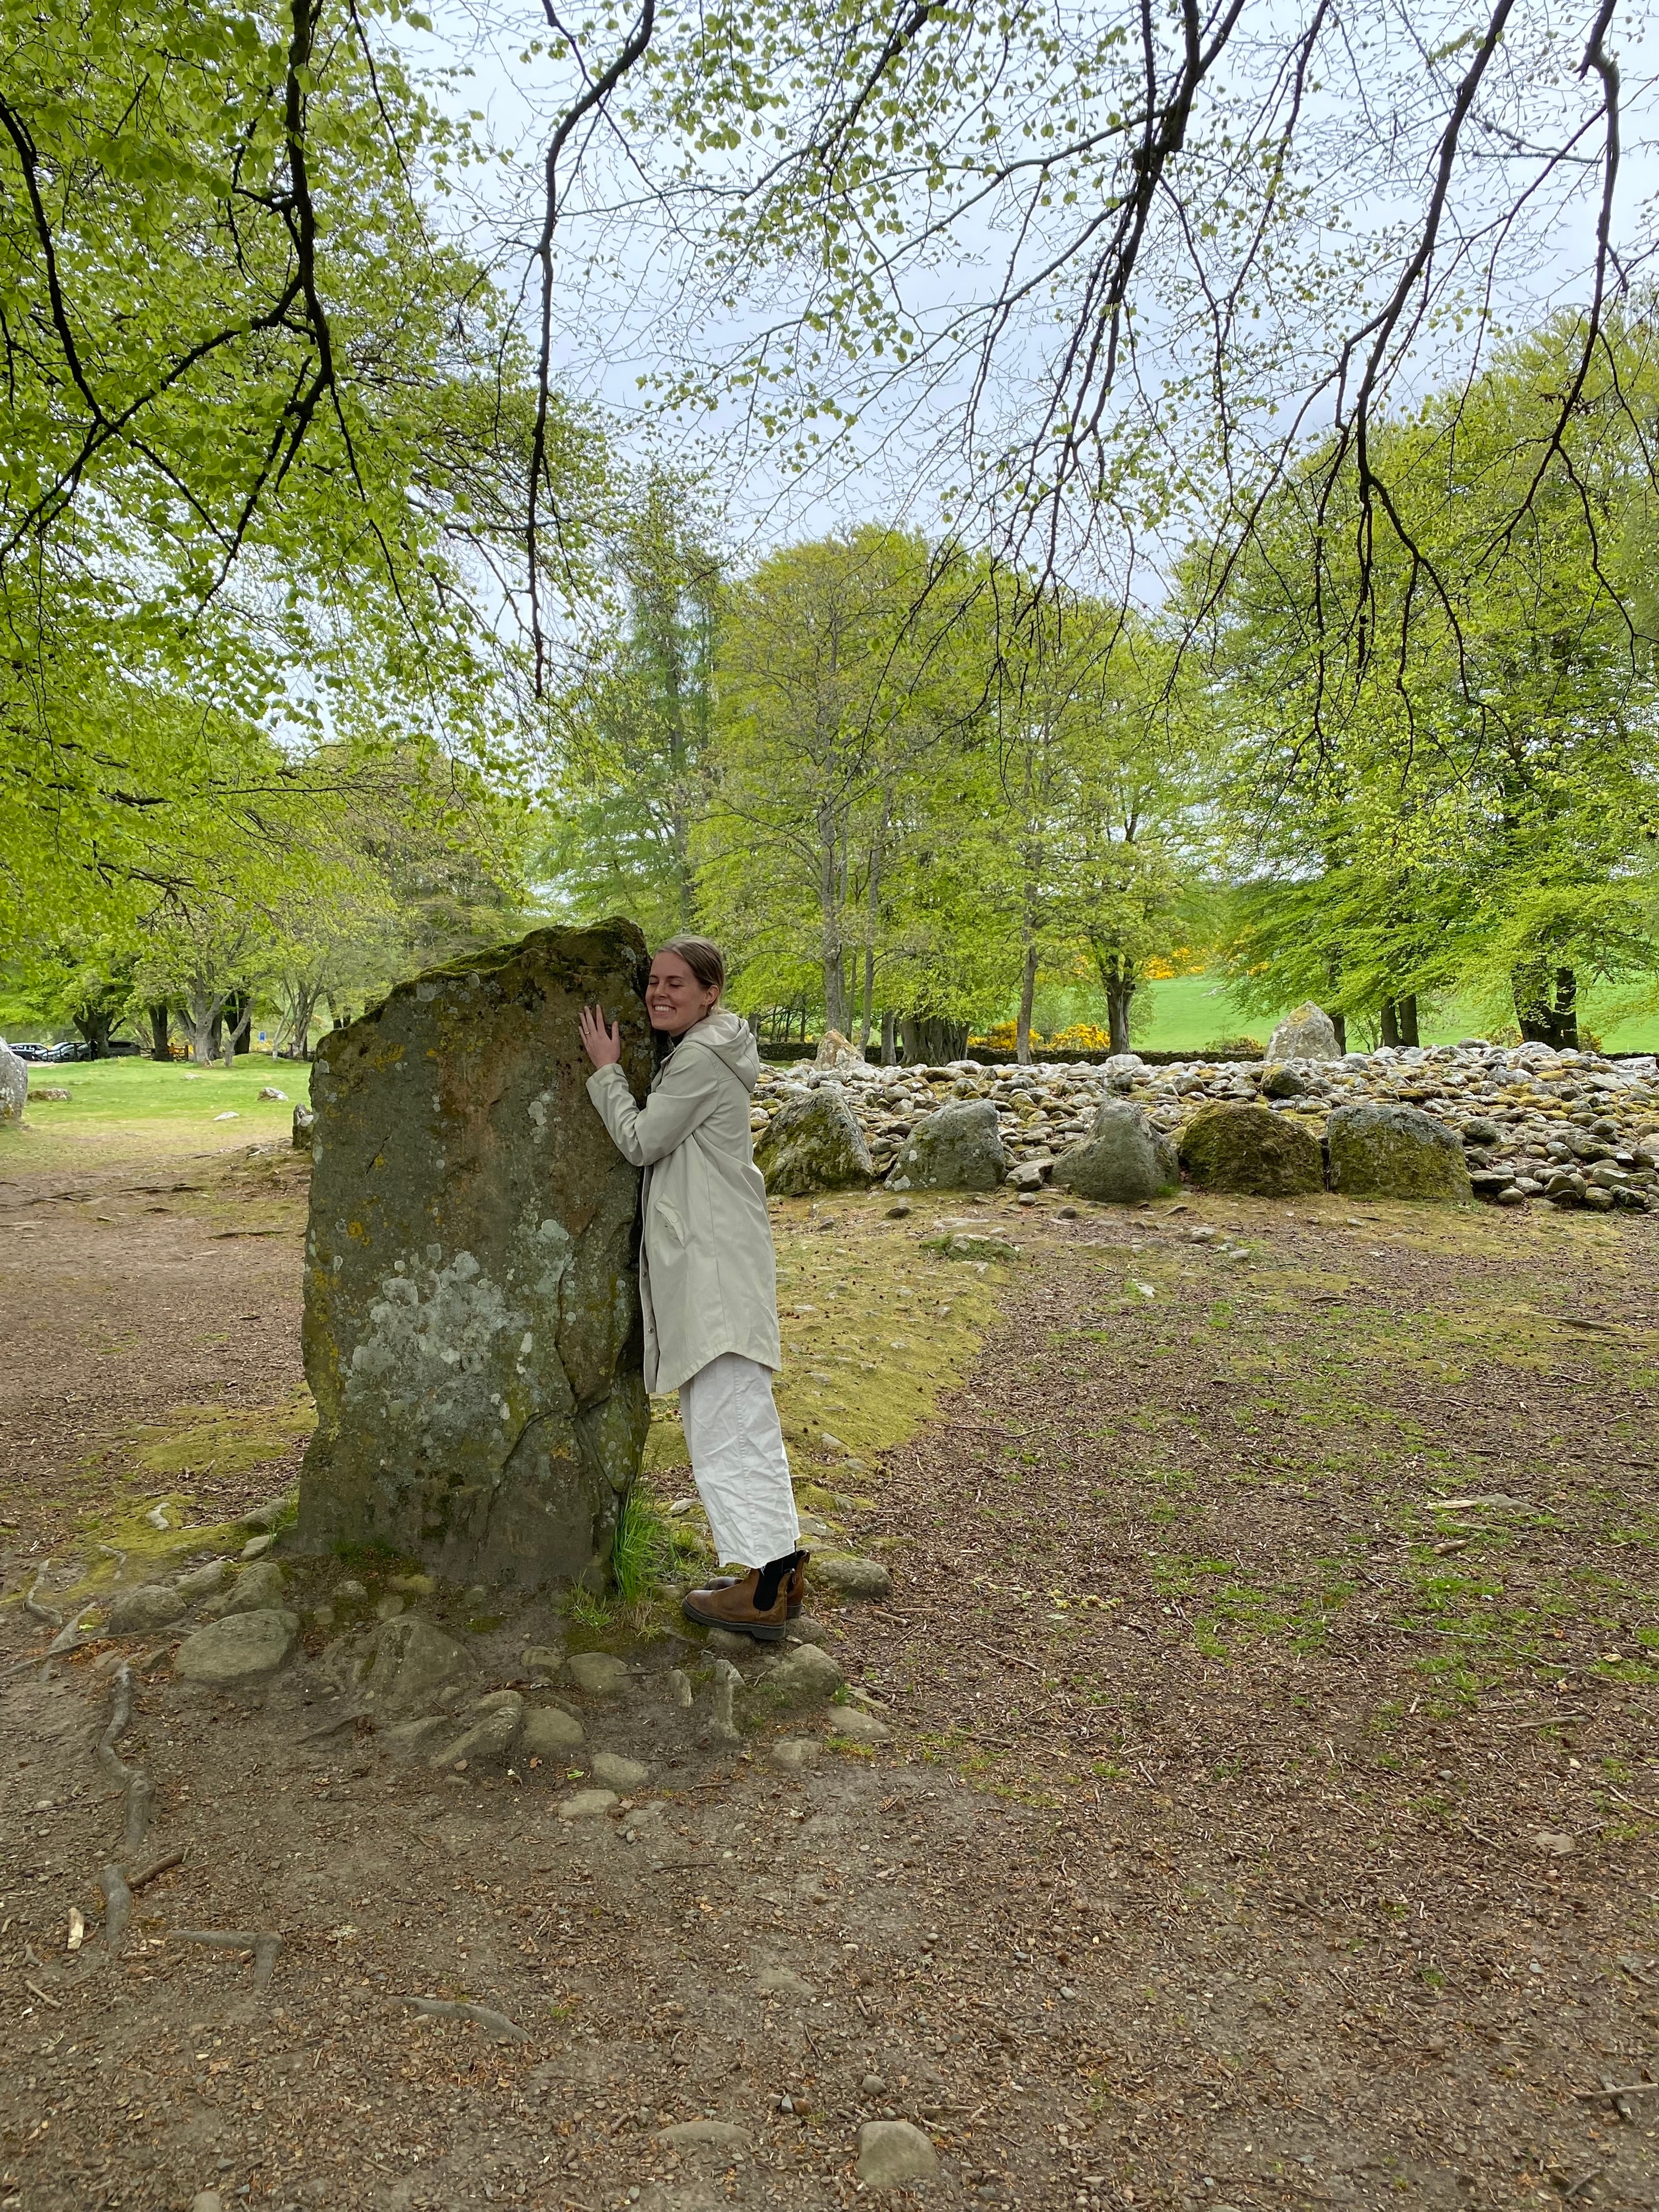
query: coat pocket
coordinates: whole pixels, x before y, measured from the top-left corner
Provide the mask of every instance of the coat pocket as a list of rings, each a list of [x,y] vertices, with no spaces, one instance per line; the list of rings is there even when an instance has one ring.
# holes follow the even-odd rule
[[[665,1241],[683,1249],[686,1242],[685,1228],[674,1207],[665,1199],[653,1196],[649,1227],[660,1231]]]

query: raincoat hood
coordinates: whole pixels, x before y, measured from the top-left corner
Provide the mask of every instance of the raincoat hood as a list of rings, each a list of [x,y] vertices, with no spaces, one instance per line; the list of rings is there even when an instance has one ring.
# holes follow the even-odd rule
[[[757,1084],[760,1065],[757,1044],[744,1019],[727,1008],[718,1006],[685,1033],[678,1043],[696,1042],[714,1054],[734,1077],[752,1094]]]

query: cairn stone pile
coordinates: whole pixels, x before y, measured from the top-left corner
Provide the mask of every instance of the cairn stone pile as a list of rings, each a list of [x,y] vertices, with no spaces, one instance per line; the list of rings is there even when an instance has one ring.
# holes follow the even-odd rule
[[[1659,1066],[1652,1056],[1618,1060],[1529,1043],[1509,1049],[1474,1039],[1457,1045],[1259,1063],[1146,1065],[1133,1053],[1099,1065],[1062,1062],[992,1068],[962,1060],[943,1066],[884,1067],[854,1063],[763,1069],[752,1121],[758,1143],[788,1103],[837,1085],[870,1152],[874,1176],[897,1182],[901,1155],[921,1121],[954,1101],[989,1101],[1012,1182],[1025,1187],[1050,1179],[1063,1153],[1094,1140],[1101,1105],[1115,1099],[1145,1109],[1151,1127],[1182,1146],[1187,1127],[1206,1107],[1225,1102],[1261,1106],[1324,1146],[1332,1115],[1343,1107],[1412,1108],[1451,1134],[1475,1197],[1511,1206],[1541,1199],[1566,1207],[1659,1209]],[[1449,1150],[1443,1189],[1452,1196],[1462,1188]]]

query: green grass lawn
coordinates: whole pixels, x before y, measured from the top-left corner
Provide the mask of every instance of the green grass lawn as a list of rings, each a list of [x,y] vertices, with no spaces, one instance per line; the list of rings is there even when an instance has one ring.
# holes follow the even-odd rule
[[[1179,1051],[1247,1035],[1265,1044],[1277,1017],[1248,1017],[1241,1012],[1224,983],[1216,977],[1203,975],[1180,977],[1151,985],[1135,999],[1133,1042],[1139,1048]],[[1659,1011],[1619,1019],[1623,1003],[1638,994],[1630,989],[1601,989],[1586,994],[1580,1018],[1608,1050],[1629,1052],[1659,1051]],[[1422,1024],[1423,1043],[1455,1042],[1465,1036],[1488,1034],[1488,1026],[1477,1006],[1452,1000]],[[1361,1040],[1351,1033],[1351,1044]]]
[[[204,1143],[271,1141],[289,1133],[294,1104],[308,1101],[311,1069],[305,1062],[274,1061],[264,1054],[239,1056],[233,1069],[195,1070],[180,1062],[163,1064],[137,1058],[32,1066],[25,1126],[0,1138],[0,1158],[21,1166],[42,1146],[98,1147],[118,1132],[145,1124],[153,1136],[176,1140],[199,1133]],[[286,1092],[285,1101],[259,1101],[258,1092],[267,1085]],[[40,1091],[58,1087],[70,1093],[66,1102],[41,1098]]]

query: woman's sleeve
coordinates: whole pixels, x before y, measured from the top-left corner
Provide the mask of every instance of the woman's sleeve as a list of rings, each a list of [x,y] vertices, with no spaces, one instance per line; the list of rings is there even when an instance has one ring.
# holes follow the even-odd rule
[[[719,1096],[720,1070],[711,1056],[699,1048],[677,1054],[642,1108],[635,1105],[625,1075],[616,1063],[596,1071],[587,1082],[588,1094],[620,1152],[635,1166],[647,1166],[675,1150],[713,1110]]]

